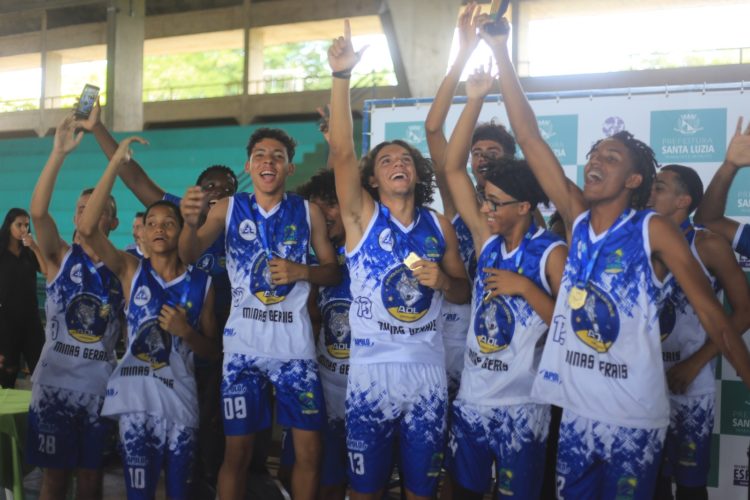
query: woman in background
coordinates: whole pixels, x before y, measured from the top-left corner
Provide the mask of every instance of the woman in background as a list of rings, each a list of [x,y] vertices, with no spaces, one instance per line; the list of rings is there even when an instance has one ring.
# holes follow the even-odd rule
[[[30,372],[34,370],[44,342],[44,333],[38,312],[38,304],[36,292],[36,272],[45,273],[45,265],[29,229],[29,214],[21,208],[12,208],[8,212],[0,229],[0,387],[5,388],[13,388],[20,368],[20,356],[23,355]]]

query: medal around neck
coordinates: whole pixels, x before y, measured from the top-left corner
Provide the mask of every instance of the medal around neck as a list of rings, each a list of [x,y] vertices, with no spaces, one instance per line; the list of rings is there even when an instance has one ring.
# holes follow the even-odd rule
[[[583,287],[575,286],[569,291],[568,302],[572,309],[577,310],[583,307],[585,303],[587,295],[587,291]]]

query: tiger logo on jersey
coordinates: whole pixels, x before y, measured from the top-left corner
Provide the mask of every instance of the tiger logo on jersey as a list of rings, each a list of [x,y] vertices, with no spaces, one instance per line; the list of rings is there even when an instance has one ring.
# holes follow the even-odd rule
[[[169,365],[169,357],[172,346],[172,340],[171,335],[160,327],[158,322],[158,318],[152,318],[141,324],[131,345],[131,352],[136,358],[149,364],[153,370],[158,370]]]
[[[270,305],[282,302],[291,291],[295,284],[293,283],[282,285],[273,285],[271,277],[271,273],[268,260],[265,254],[261,254],[256,259],[251,268],[250,290],[253,295],[265,305]]]
[[[71,336],[78,341],[84,343],[94,343],[100,341],[105,333],[108,321],[108,312],[102,301],[98,296],[88,293],[81,293],[73,298],[68,305],[65,312],[66,325]]]
[[[431,304],[434,291],[428,287],[422,286],[407,267],[402,264],[391,269],[383,279],[381,295],[384,304],[390,314],[399,321],[412,322],[419,320],[427,313]]]
[[[515,329],[515,318],[509,305],[502,297],[495,297],[485,303],[483,300],[476,313],[474,327],[475,334],[481,353],[485,354],[489,354],[501,351],[507,348],[512,340]]]
[[[588,283],[586,287],[586,296],[584,305],[578,309],[571,309],[571,315],[572,327],[579,339],[585,344],[599,353],[604,353],[609,350],[618,337],[620,329],[620,323],[617,308],[613,300],[602,290],[592,283]]]
[[[663,343],[673,331],[676,323],[676,306],[672,298],[667,298],[664,302],[662,309],[659,316],[660,337]]]
[[[324,339],[327,352],[334,358],[341,359],[345,359],[349,357],[350,342],[351,330],[349,324],[349,310],[352,302],[346,300],[335,300],[327,303],[322,310]]]

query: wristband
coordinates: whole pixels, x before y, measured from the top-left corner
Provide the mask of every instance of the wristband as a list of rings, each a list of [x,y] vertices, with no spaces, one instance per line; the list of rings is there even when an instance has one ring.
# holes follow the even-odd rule
[[[336,71],[335,71],[331,73],[331,76],[335,78],[344,79],[349,79],[351,76],[351,69],[346,70]]]

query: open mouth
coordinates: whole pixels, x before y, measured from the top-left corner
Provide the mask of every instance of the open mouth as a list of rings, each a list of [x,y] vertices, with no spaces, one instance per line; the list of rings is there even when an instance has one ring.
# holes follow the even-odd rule
[[[603,177],[601,173],[597,170],[592,169],[586,174],[586,178],[585,178],[587,183],[597,183],[602,181]]]
[[[276,172],[271,170],[263,170],[265,171],[261,171],[260,176],[262,179],[267,180],[271,180],[275,178],[276,176]]]
[[[405,173],[401,172],[397,172],[393,174],[392,174],[390,178],[390,180],[407,180],[407,176]]]

